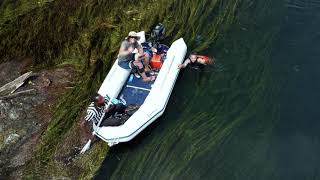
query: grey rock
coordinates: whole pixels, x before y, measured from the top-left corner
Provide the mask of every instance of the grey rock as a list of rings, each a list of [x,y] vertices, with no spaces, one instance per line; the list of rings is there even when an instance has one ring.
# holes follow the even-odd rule
[[[0,100],[0,109],[1,113],[3,111],[8,111],[11,107],[11,103],[7,101],[3,100]]]
[[[27,116],[26,115],[22,110],[15,108],[11,108],[13,109],[10,109],[8,116],[11,120],[14,120],[23,119]]]
[[[9,135],[5,140],[4,142],[6,146],[7,145],[17,142],[20,138],[20,135],[19,135],[15,133],[11,134],[9,134]]]

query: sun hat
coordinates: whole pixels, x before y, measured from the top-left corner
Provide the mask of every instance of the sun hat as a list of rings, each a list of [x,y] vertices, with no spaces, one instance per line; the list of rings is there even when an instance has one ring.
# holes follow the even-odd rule
[[[130,31],[128,34],[128,39],[130,37],[134,37],[135,38],[140,39],[140,36],[134,31]]]

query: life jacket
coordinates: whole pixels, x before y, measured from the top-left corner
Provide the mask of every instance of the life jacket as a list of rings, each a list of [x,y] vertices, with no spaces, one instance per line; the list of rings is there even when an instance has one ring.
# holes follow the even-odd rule
[[[210,64],[210,58],[206,56],[200,55],[196,55],[196,57],[197,57],[195,62],[192,62],[190,59],[190,64],[191,68],[196,69],[203,69],[205,66],[205,64],[200,63],[199,64],[198,59],[200,59],[200,58],[204,60],[206,64]]]
[[[155,69],[159,69],[161,68],[163,63],[162,64],[161,57],[161,56],[155,53],[153,53],[152,58],[150,62],[150,66]]]
[[[207,64],[211,63],[210,62],[210,58],[206,56],[200,55],[196,55],[198,61],[199,57],[200,58],[206,61],[204,62]]]

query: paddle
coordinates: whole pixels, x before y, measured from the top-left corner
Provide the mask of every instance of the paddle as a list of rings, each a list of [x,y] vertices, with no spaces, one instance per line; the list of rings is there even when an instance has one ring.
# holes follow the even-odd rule
[[[80,152],[80,154],[84,154],[86,151],[90,149],[91,144],[92,140],[90,139],[89,139]],[[96,127],[99,127],[105,115],[105,112],[104,112],[98,123]],[[104,109],[108,109],[112,103],[110,100],[106,108]],[[92,133],[93,136],[95,136],[95,128],[92,129],[94,129]],[[94,124],[93,126],[95,126]]]

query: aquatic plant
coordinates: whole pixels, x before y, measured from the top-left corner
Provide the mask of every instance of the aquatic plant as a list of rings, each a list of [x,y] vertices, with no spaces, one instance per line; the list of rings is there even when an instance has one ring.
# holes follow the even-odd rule
[[[204,0],[200,2],[195,0],[179,0],[175,1],[165,0],[150,1],[142,0],[136,0],[126,1],[122,0],[112,1],[89,0],[81,1],[77,0],[26,1],[21,0],[14,2],[5,0],[0,5],[0,59],[4,61],[17,57],[32,57],[34,70],[65,64],[73,64],[81,71],[82,77],[78,84],[63,96],[58,104],[52,110],[55,116],[43,134],[34,159],[28,165],[26,170],[27,178],[48,177],[58,175],[84,177],[90,177],[96,171],[103,156],[107,153],[108,148],[102,144],[96,145],[90,154],[75,160],[75,165],[65,169],[56,161],[55,157],[67,136],[77,129],[77,123],[88,102],[88,96],[97,90],[115,59],[120,42],[130,30],[143,30],[147,31],[158,22],[163,22],[167,29],[167,39],[165,40],[168,44],[179,37],[184,37],[188,45],[189,50],[203,51],[214,44],[219,40],[223,39],[226,32],[230,31],[230,26],[235,23],[236,14],[242,12],[238,9],[245,4],[250,4],[250,1],[230,0]],[[217,144],[221,135],[218,131],[222,131],[226,134],[230,133],[230,129],[238,123],[234,122],[230,124],[225,123],[219,124],[216,136]],[[196,90],[196,97],[204,93],[220,93],[215,90],[211,92]],[[80,168],[82,173],[75,175],[71,172],[72,168]],[[238,84],[240,75],[229,83]],[[225,49],[232,49],[231,45],[225,43]],[[217,77],[215,81],[223,81],[222,79],[228,77]],[[99,161],[95,161],[95,156],[99,156]],[[219,103],[227,99],[219,99]],[[245,92],[239,91],[239,96]],[[249,91],[261,90],[257,88]],[[191,155],[185,156],[192,159]],[[198,43],[199,37],[203,37]],[[228,98],[239,98],[238,96]],[[219,108],[214,112],[219,112]],[[204,114],[200,116],[208,116]]]

